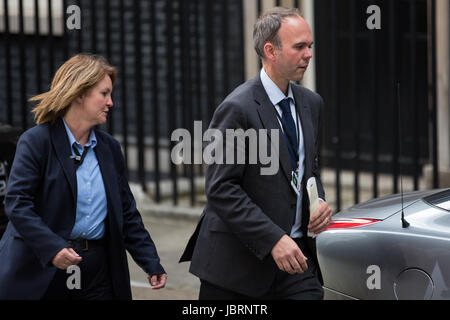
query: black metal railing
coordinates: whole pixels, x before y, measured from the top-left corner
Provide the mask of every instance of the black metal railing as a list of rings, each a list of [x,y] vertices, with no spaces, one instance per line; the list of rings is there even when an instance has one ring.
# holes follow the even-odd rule
[[[47,89],[55,70],[69,57],[79,52],[92,52],[104,55],[120,72],[113,94],[114,107],[105,129],[121,142],[131,180],[138,182],[158,202],[168,195],[175,206],[181,202],[182,182],[187,182],[187,202],[192,205],[198,204],[196,179],[203,175],[203,165],[175,165],[170,159],[170,152],[176,143],[170,140],[171,133],[178,128],[187,128],[192,134],[194,121],[202,121],[205,130],[216,107],[231,90],[244,81],[243,24],[244,14],[242,0],[60,0],[34,1],[34,7],[47,8],[56,3],[61,3],[59,12],[51,10],[42,16],[42,10],[25,15],[25,1],[0,0],[4,12],[3,28],[0,32],[0,121],[26,129],[34,124],[28,97]],[[348,170],[354,174],[352,188],[354,204],[361,200],[360,173],[369,172],[372,176],[372,197],[379,196],[380,174],[392,176],[392,193],[398,193],[400,174],[412,177],[413,189],[418,189],[423,164],[431,164],[433,168],[433,186],[438,187],[436,111],[436,75],[435,0],[314,0],[317,91],[325,100],[324,128],[321,155],[322,167],[334,169],[336,209],[342,208],[343,183],[341,173]],[[379,5],[382,16],[382,30],[366,29],[366,8],[370,5]],[[68,16],[66,10],[72,4],[81,9],[81,30],[70,30],[64,25]],[[255,0],[259,14],[264,6],[262,0]],[[397,96],[397,83],[400,83],[400,114]],[[170,190],[167,194],[162,186],[167,182]],[[293,0],[293,6],[298,7],[301,1]],[[13,3],[18,3],[18,10],[12,10]],[[399,139],[400,128],[403,134],[401,145]],[[282,1],[274,1],[273,5],[281,5]],[[10,16],[13,11],[18,13],[16,17]],[[25,19],[32,19],[32,23],[25,23]]]
[[[204,173],[201,165],[176,165],[166,159],[175,143],[170,140],[171,133],[177,128],[192,129],[194,121],[201,121],[206,129],[218,103],[235,87],[244,81],[243,24],[242,0],[132,0],[59,0],[35,1],[30,9],[23,0],[15,1],[0,0],[4,13],[3,28],[0,32],[0,121],[26,129],[34,125],[29,97],[46,90],[56,69],[69,57],[79,52],[91,52],[103,55],[119,69],[118,78],[113,94],[114,107],[105,129],[121,141],[129,173],[130,179],[136,181],[159,202],[164,196],[161,183],[170,181],[172,203],[178,204],[181,193],[179,182],[183,179],[188,181],[188,197],[191,205],[196,205],[197,199],[195,179]],[[72,4],[80,9],[81,29],[69,30],[65,22],[72,13],[65,12]],[[13,21],[18,21],[18,28],[12,28]],[[25,31],[25,25],[34,27]],[[17,10],[11,6],[18,2]],[[18,11],[17,17],[10,14]],[[150,181],[152,188],[147,191]]]
[[[361,183],[360,173],[369,171],[372,175],[372,197],[379,197],[379,178],[381,174],[392,175],[392,193],[399,193],[399,176],[411,177],[413,190],[420,189],[419,182],[425,163],[433,166],[433,187],[438,188],[436,96],[436,69],[435,0],[370,0],[315,0],[317,59],[317,90],[324,98],[326,106],[322,156],[322,166],[335,169],[336,209],[342,208],[342,187],[341,174],[345,170],[353,173],[353,187],[354,203],[360,202]],[[365,10],[371,5],[377,5],[380,9],[382,25],[380,29],[368,30],[366,23],[369,16]]]

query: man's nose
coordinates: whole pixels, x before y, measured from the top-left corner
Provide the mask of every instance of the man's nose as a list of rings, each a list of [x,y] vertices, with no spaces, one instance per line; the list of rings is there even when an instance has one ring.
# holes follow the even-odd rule
[[[311,59],[313,55],[312,54],[312,49],[308,47],[306,49],[304,58],[307,59]]]

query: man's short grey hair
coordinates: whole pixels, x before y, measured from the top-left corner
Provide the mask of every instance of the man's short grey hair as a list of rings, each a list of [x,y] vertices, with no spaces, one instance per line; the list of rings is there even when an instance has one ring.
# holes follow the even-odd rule
[[[285,18],[290,17],[301,16],[300,12],[297,8],[293,8],[289,9],[281,7],[275,7],[268,10],[259,17],[254,26],[253,36],[254,46],[256,52],[261,59],[265,59],[264,47],[267,42],[272,43],[277,49],[281,49],[281,43],[278,34],[278,32],[281,27],[282,22]]]

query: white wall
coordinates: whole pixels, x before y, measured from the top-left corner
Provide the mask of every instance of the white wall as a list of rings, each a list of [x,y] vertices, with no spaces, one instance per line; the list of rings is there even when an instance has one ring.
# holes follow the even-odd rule
[[[25,34],[35,34],[35,11],[34,0],[23,0],[24,28]],[[61,35],[63,31],[63,5],[62,0],[52,0],[52,7],[53,34],[57,35]],[[11,33],[19,33],[19,0],[6,0],[8,5],[9,21],[9,28]],[[38,1],[40,34],[44,35],[48,34],[48,1]],[[4,0],[0,1],[0,32],[4,32],[5,28],[4,5]]]
[[[438,157],[441,185],[444,186],[450,186],[450,126],[449,128],[450,118],[449,79],[450,67],[449,62],[450,58],[449,49],[449,0],[436,0],[436,11],[437,49],[437,97],[438,119]]]

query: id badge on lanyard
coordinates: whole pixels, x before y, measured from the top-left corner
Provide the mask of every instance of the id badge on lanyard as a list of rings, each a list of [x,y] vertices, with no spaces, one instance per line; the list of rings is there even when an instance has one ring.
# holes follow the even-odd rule
[[[298,176],[298,168],[296,171],[292,171],[291,174],[291,186],[297,195],[298,197],[300,194],[300,182]]]

